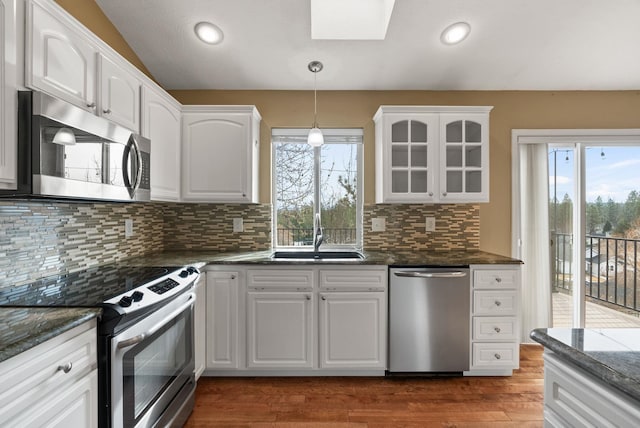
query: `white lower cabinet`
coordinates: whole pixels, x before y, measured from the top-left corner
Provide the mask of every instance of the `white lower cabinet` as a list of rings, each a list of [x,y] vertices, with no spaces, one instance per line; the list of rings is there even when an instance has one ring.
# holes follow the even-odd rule
[[[472,279],[471,302],[472,306],[471,327],[471,352],[470,371],[464,375],[511,375],[513,370],[519,367],[519,328],[520,265],[515,265],[471,265]]]
[[[195,287],[196,302],[194,312],[194,352],[195,372],[196,380],[201,376],[205,368],[206,362],[206,275],[201,275],[196,284]]]
[[[241,314],[239,302],[240,288],[239,271],[208,271],[206,275],[207,286],[206,299],[206,369],[240,369],[241,336],[239,327]]]
[[[312,292],[247,292],[247,362],[249,368],[312,368],[314,364],[313,352],[315,347],[313,341],[315,326],[313,309],[314,301]]]
[[[325,374],[338,372],[342,374],[383,374],[386,367],[387,309],[387,266],[243,266],[234,266],[234,272],[229,271],[229,266],[217,265],[207,267],[207,375],[294,374]]]
[[[544,415],[545,427],[638,427],[640,419],[640,403],[631,398],[576,366],[561,359],[549,350],[545,350],[544,357]]]
[[[58,427],[97,427],[98,388],[97,381],[97,344],[96,321],[92,320],[79,326],[5,361],[0,364],[0,422],[3,427],[28,427],[35,426]]]
[[[320,368],[373,368],[386,369],[386,300],[384,292],[331,292],[329,293],[320,293],[319,312],[319,328]]]

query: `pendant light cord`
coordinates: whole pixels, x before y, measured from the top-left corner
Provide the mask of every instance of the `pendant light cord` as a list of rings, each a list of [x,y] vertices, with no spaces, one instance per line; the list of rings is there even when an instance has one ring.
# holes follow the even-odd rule
[[[314,71],[314,119],[313,128],[317,128],[317,71]]]

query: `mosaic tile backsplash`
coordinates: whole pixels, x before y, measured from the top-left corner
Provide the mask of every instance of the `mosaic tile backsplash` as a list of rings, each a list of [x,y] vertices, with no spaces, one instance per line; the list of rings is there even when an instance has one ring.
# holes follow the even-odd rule
[[[463,249],[479,249],[480,241],[480,229],[479,206],[470,204],[424,205],[420,204],[371,204],[364,207],[364,250],[426,250],[439,251]],[[385,232],[371,232],[371,219],[379,217],[385,218]],[[425,217],[434,217],[436,221],[436,227],[434,232],[425,232]]]
[[[271,205],[154,203],[95,203],[28,201],[0,201],[0,288],[29,282],[61,272],[70,272],[94,265],[113,262],[130,257],[168,250],[249,251],[270,249]],[[426,250],[470,249],[479,247],[479,205],[382,205],[370,204],[364,208],[364,249],[369,250],[417,249]],[[384,217],[386,221],[386,232],[371,232],[371,218]],[[436,217],[436,232],[425,232],[423,219],[428,216]],[[124,221],[127,217],[134,220],[134,235],[128,239],[124,234]],[[244,232],[234,233],[232,229],[233,218],[243,218]]]

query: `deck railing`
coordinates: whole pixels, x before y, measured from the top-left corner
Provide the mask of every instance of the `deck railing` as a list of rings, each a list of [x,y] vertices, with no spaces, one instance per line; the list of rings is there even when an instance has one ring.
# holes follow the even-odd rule
[[[603,302],[607,305],[616,307],[633,312],[640,313],[640,277],[639,273],[640,265],[640,240],[632,239],[586,235],[586,248],[584,261],[585,265],[585,295],[593,300]],[[573,275],[576,270],[572,263],[573,257],[573,234],[553,233],[554,250],[553,277],[553,288],[558,291],[563,290],[571,291]]]
[[[277,242],[279,246],[290,246],[313,245],[313,228],[277,228]],[[327,245],[356,244],[356,228],[323,228],[323,245]]]

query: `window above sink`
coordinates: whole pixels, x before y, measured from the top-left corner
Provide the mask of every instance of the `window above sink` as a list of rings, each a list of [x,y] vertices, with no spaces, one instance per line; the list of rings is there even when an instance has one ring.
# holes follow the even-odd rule
[[[345,259],[342,250],[354,251],[362,248],[363,210],[362,172],[363,152],[362,148],[363,134],[362,129],[323,129],[326,143],[316,149],[306,144],[308,129],[283,129],[273,128],[272,133],[272,204],[273,208],[272,247],[280,254],[283,250],[296,251],[301,257],[287,257],[291,259],[314,259],[312,255],[314,236],[314,217],[320,213],[323,239],[319,254],[331,250],[341,250],[333,253],[334,257],[317,256],[317,258]]]

